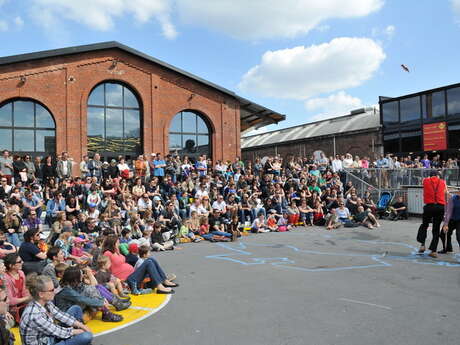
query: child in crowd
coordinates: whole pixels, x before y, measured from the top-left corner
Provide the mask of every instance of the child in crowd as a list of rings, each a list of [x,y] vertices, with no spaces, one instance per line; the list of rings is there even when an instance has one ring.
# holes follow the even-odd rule
[[[275,212],[270,212],[267,219],[267,228],[272,232],[277,232],[278,230],[277,220],[275,214],[276,210]]]
[[[287,212],[283,212],[283,216],[278,219],[278,224],[277,222],[279,232],[284,232],[292,230],[292,224],[291,226],[288,222],[288,216]]]
[[[83,259],[84,262],[90,262],[91,259],[92,261],[92,255],[85,251],[83,247],[86,242],[86,240],[85,240],[80,237],[75,237],[73,240],[73,245],[71,253],[72,256]]]
[[[173,250],[174,248],[174,241],[170,240],[165,241],[163,235],[163,227],[161,223],[157,221],[154,225],[154,227],[153,231],[151,235],[151,246],[153,250],[158,251]]]
[[[137,243],[130,243],[128,247],[129,252],[130,253],[126,255],[126,262],[132,266],[134,267],[137,262],[139,258],[138,252],[139,254],[139,248]]]
[[[258,217],[255,219],[251,226],[251,232],[256,233],[263,233],[270,232],[270,229],[267,228],[265,222],[265,217],[263,213],[259,213]]]
[[[150,252],[150,248],[148,246],[144,245],[142,246],[140,246],[138,251],[139,253],[139,257],[134,267],[135,269],[135,270],[140,267],[149,256]]]
[[[117,295],[121,298],[129,298],[129,295],[124,294],[123,287],[121,281],[117,278],[110,272],[111,264],[110,259],[106,256],[100,255],[97,262],[98,270],[94,276],[99,284],[103,285],[113,293],[111,294]]]

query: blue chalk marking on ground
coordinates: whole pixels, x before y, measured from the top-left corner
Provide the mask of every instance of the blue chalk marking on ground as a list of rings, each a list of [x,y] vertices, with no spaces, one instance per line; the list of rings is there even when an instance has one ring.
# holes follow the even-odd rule
[[[327,252],[300,249],[291,245],[279,245],[275,248],[286,248],[295,252],[316,255],[323,255],[330,256],[368,258],[375,263],[367,265],[357,265],[338,267],[324,267],[310,268],[297,266],[295,261],[287,257],[251,257],[255,254],[246,250],[249,246],[258,247],[269,247],[273,248],[273,245],[263,244],[248,244],[240,243],[235,246],[223,243],[216,244],[229,252],[221,254],[207,256],[205,258],[229,261],[247,266],[268,264],[274,266],[294,270],[309,272],[323,272],[373,268],[378,267],[390,267],[393,265],[387,260],[394,260],[426,265],[449,267],[460,267],[460,257],[457,253],[454,257],[459,263],[455,263],[444,261],[431,260],[429,261],[424,260],[420,255],[416,255],[418,249],[413,246],[403,243],[396,242],[374,241],[359,240],[358,242],[371,244],[401,246],[410,249],[411,253],[406,256],[395,256],[384,254],[341,253]],[[234,256],[242,256],[247,259],[237,258]]]

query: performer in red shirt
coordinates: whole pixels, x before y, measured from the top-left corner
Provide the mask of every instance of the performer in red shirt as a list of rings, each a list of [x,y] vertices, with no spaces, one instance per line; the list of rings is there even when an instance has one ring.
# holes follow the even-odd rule
[[[436,170],[430,171],[430,177],[423,179],[424,204],[425,203],[423,214],[423,222],[419,229],[417,236],[417,240],[421,245],[419,250],[419,254],[423,254],[426,250],[425,246],[425,242],[427,235],[427,229],[431,221],[433,225],[432,230],[432,235],[433,237],[429,247],[431,253],[427,255],[437,259],[437,249],[440,232],[440,227],[444,214],[444,208],[446,204],[446,196],[447,190],[446,183],[443,179],[439,178],[439,174]]]

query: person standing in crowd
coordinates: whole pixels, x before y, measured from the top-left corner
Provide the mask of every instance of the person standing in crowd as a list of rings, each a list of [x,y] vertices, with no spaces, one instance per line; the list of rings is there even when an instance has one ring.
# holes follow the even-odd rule
[[[95,153],[93,159],[89,160],[88,167],[90,174],[91,177],[96,177],[97,181],[101,181],[100,180],[102,176],[102,160],[101,162],[99,153]]]
[[[59,178],[61,180],[68,178],[72,176],[72,163],[68,156],[68,152],[62,152],[61,157],[61,158],[57,163],[56,171]]]
[[[423,254],[426,250],[425,245],[429,223],[433,223],[432,230],[432,240],[429,247],[430,252],[429,256],[437,259],[437,250],[440,232],[441,223],[443,219],[446,202],[446,197],[447,189],[445,181],[439,178],[437,170],[432,170],[429,177],[423,180],[424,207],[423,214],[423,222],[419,229],[417,236],[417,240],[421,245],[419,250],[419,254]]]
[[[52,156],[47,156],[43,165],[42,166],[42,178],[44,182],[48,182],[51,179],[55,179],[57,176],[55,166],[52,159]]]
[[[454,230],[456,234],[457,241],[460,247],[460,191],[456,190],[451,192],[447,199],[447,204],[445,208],[444,220],[441,235],[440,233],[440,238],[442,242],[443,250],[439,253],[444,254],[453,252],[452,242],[451,238]]]
[[[36,177],[35,175],[36,169],[34,163],[31,159],[31,156],[29,155],[25,155],[24,158],[24,165],[26,166],[27,172],[27,180],[30,182],[34,181]]]
[[[12,180],[13,172],[13,162],[12,158],[11,158],[8,150],[3,150],[2,158],[1,156],[0,159],[0,170],[1,176],[7,178],[8,182],[8,184],[11,184]]]
[[[89,158],[88,155],[84,155],[82,160],[79,165],[80,175],[83,178],[90,177],[91,175],[88,166],[89,162]]]
[[[161,183],[165,175],[165,170],[166,164],[164,160],[162,158],[160,153],[157,153],[155,158],[153,161],[154,171],[153,169],[153,174],[156,178],[157,177]]]

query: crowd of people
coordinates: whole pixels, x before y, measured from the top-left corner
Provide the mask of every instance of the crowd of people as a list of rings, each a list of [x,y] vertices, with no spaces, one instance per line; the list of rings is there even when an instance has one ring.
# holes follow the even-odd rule
[[[65,151],[57,157],[32,160],[30,155],[12,157],[6,149],[0,158],[0,256],[4,261],[0,266],[0,330],[18,323],[24,344],[46,344],[43,339],[75,339],[75,344],[88,344],[91,340],[91,334],[83,321],[101,312],[103,322],[119,322],[123,318],[110,310],[123,310],[130,306],[129,294],[172,294],[178,285],[173,274],[165,273],[151,252],[174,250],[178,243],[208,241],[234,241],[250,232],[255,233],[290,231],[296,227],[317,225],[331,231],[340,227],[364,226],[372,230],[380,226],[376,203],[369,191],[360,196],[351,182],[346,182],[344,172],[351,155],[329,159],[322,155],[316,158],[296,157],[286,160],[278,156],[244,162],[238,157],[233,161],[212,161],[203,154],[193,161],[186,156],[153,154],[140,156],[128,163],[123,156],[104,162],[97,153],[76,164]],[[407,217],[407,207],[399,197],[390,209],[392,220]]]

